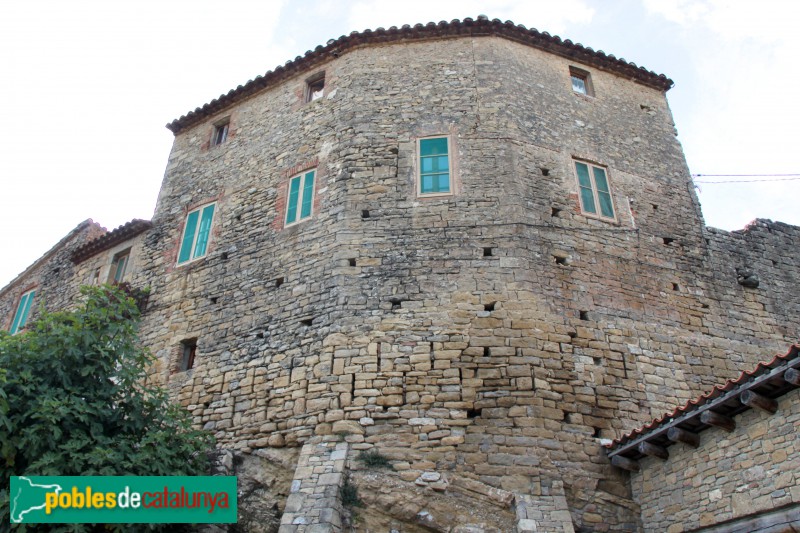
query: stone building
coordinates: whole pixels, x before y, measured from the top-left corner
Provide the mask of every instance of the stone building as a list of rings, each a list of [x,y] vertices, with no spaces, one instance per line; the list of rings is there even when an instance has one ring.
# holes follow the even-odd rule
[[[779,533],[797,531],[800,524],[800,479],[800,440],[796,437],[800,423],[800,404],[798,398],[800,383],[800,346],[794,345],[786,354],[765,362],[648,424],[616,440],[609,446],[612,463],[632,471],[632,492],[641,509],[642,521],[645,531],[660,532],[692,531],[749,533],[755,531]]]
[[[800,319],[800,263],[793,251],[800,240],[800,228],[759,219],[738,233],[706,228],[665,97],[673,81],[613,56],[523,26],[481,18],[351,33],[306,53],[168,124],[175,138],[152,222],[136,221],[63,254],[46,256],[0,292],[0,311],[10,324],[26,290],[51,307],[68,305],[69,297],[51,295],[54,275],[69,296],[84,282],[115,280],[123,257],[122,280],[151,291],[141,330],[143,341],[159,358],[153,371],[202,428],[213,432],[221,449],[219,469],[240,475],[241,529],[286,532],[357,531],[560,531],[659,530],[671,517],[652,513],[653,502],[640,496],[657,478],[638,479],[610,463],[605,445],[745,370],[796,341]],[[352,513],[347,496],[354,488],[365,505]],[[368,468],[366,457],[389,459],[390,468]],[[786,501],[798,505],[796,489]]]

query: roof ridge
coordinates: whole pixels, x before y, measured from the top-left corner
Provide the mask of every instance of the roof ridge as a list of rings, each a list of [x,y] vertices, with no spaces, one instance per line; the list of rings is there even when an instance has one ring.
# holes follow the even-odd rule
[[[137,235],[151,228],[153,225],[151,221],[142,219],[134,219],[121,225],[113,230],[83,244],[75,249],[71,254],[71,258],[74,263],[79,263],[95,255]]]
[[[54,245],[26,268],[19,274],[13,278],[10,282],[0,289],[0,295],[5,293],[29,272],[40,264],[46,259],[50,257],[69,242],[72,238],[83,230],[93,225],[97,226],[98,228],[105,229],[90,218],[84,220],[71,230]]]
[[[375,30],[354,31],[335,39],[329,39],[324,46],[320,45],[304,54],[256,77],[167,124],[167,128],[176,134],[235,103],[323,61],[360,46],[410,40],[424,40],[438,38],[451,38],[470,35],[475,36],[496,35],[609,71],[617,73],[650,87],[666,91],[674,85],[673,81],[663,74],[659,74],[615,56],[554,35],[508,21],[492,19],[480,14],[476,19],[469,18],[412,25],[392,26],[388,30],[380,27]]]

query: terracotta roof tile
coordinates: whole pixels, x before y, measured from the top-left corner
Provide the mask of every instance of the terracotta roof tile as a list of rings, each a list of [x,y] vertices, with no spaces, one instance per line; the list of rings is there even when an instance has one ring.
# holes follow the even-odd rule
[[[479,16],[476,21],[468,17],[462,21],[455,19],[449,22],[409,25],[356,32],[327,41],[325,46],[319,46],[261,76],[256,77],[166,125],[175,134],[206,119],[239,101],[327,60],[359,46],[394,42],[439,39],[463,36],[499,36],[556,54],[584,64],[615,73],[650,87],[665,91],[673,86],[673,81],[662,74],[658,74],[626,60],[566,39],[507,21]]]
[[[91,219],[86,219],[80,223],[49,250],[17,276],[3,288],[0,288],[0,296],[4,295],[5,293],[26,277],[29,273],[49,259],[65,246],[77,235],[86,230],[88,235],[93,231],[102,231],[102,227]]]
[[[753,370],[743,372],[735,379],[729,379],[724,384],[715,386],[712,390],[693,399],[665,414],[613,441],[605,447],[613,450],[633,440],[639,438],[658,429],[675,418],[692,412],[728,392],[751,381],[769,371],[800,357],[800,344],[791,345],[786,354],[774,356],[770,361],[759,362]]]
[[[93,240],[86,243],[75,249],[72,253],[72,261],[77,264],[93,256],[133,237],[151,228],[153,224],[149,221],[138,219],[134,219],[125,224]]]

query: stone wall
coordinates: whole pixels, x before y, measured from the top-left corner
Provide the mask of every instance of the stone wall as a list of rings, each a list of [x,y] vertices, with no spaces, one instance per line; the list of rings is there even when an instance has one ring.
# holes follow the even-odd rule
[[[142,281],[153,288],[143,329],[146,343],[160,356],[159,374],[201,427],[214,431],[220,444],[246,452],[266,446],[294,445],[328,433],[340,419],[363,427],[347,440],[354,451],[377,447],[399,464],[430,464],[518,494],[531,494],[531,485],[563,481],[575,522],[601,528],[627,527],[637,521],[622,479],[602,458],[598,442],[631,429],[749,366],[766,351],[779,351],[797,331],[796,296],[766,295],[774,280],[796,277],[797,262],[788,257],[763,271],[764,286],[754,290],[738,285],[733,268],[759,252],[749,238],[706,232],[663,93],[590,67],[596,97],[575,94],[570,87],[569,60],[497,37],[414,42],[358,48],[255,95],[176,136],[151,231],[142,244]],[[450,135],[455,195],[421,199],[416,193],[417,138],[439,134]],[[574,156],[607,165],[618,221],[611,224],[583,216],[578,206]],[[217,201],[212,240],[207,258],[176,268],[177,251],[187,210]],[[283,228],[288,178],[306,167],[318,169],[313,219]],[[199,355],[192,371],[174,373],[177,346],[186,338],[198,338]],[[325,98],[304,104],[304,79],[325,70]],[[230,116],[230,137],[223,145],[208,147],[214,123]]]
[[[644,531],[669,532],[692,531],[715,524],[793,505],[800,506],[800,441],[797,437],[800,426],[800,390],[794,390],[780,398],[776,415],[757,410],[750,410],[736,417],[736,429],[730,433],[718,428],[711,428],[701,434],[701,443],[698,449],[679,443],[669,447],[670,457],[665,461],[653,457],[641,460],[641,472],[632,474],[631,479],[636,502],[641,506]],[[729,531],[740,531],[735,526],[729,525]],[[752,524],[742,531],[755,530]]]
[[[122,282],[128,282],[135,279],[140,281],[148,275],[142,272],[141,263],[139,256],[141,247],[146,234],[142,233],[112,246],[90,257],[80,261],[75,268],[74,279],[73,283],[81,285],[90,285],[100,283],[110,283],[114,281],[115,258],[119,255],[127,253],[128,258]],[[140,288],[147,285],[139,282]]]
[[[48,310],[53,311],[70,307],[78,296],[79,283],[76,278],[76,268],[71,259],[71,252],[83,244],[102,235],[106,230],[90,220],[81,223],[38,260],[0,291],[0,328],[9,332],[22,295],[31,290],[37,291],[28,317],[28,324],[35,320],[42,305]]]
[[[323,59],[293,77],[259,91],[176,135],[150,231],[136,239],[132,284],[152,289],[141,330],[144,343],[159,357],[153,372],[202,427],[215,433],[220,446],[244,455],[303,443],[343,431],[351,455],[375,448],[388,457],[401,480],[412,484],[424,474],[482,487],[478,501],[487,501],[489,489],[508,493],[515,502],[547,502],[554,514],[538,524],[564,522],[563,498],[577,530],[636,529],[640,517],[626,478],[607,463],[599,444],[636,427],[794,341],[800,328],[797,256],[798,228],[761,221],[741,232],[706,230],[663,92],[603,70],[495,35],[366,45]],[[449,135],[454,195],[434,197],[416,195],[419,137]],[[609,222],[585,216],[580,211],[574,157],[607,166],[617,220]],[[217,204],[206,257],[176,267],[187,212],[210,202]],[[284,228],[288,182],[294,174],[316,168],[316,190],[312,219]],[[570,65],[590,71],[595,96],[578,95],[570,88]],[[198,353],[193,369],[178,373],[181,341],[197,338]],[[325,70],[324,98],[305,103],[305,79]],[[739,285],[736,269],[751,269],[761,279],[758,288]],[[211,147],[215,123],[229,119],[228,140]],[[423,484],[413,491],[431,494],[456,490],[453,484]],[[457,527],[459,518],[443,513],[437,527]],[[538,516],[520,503],[518,520],[536,520]],[[86,263],[74,282],[109,256]],[[370,477],[354,475],[354,482],[369,487]],[[390,516],[408,516],[406,510],[386,511]]]
[[[345,466],[348,453],[348,443],[340,441],[336,436],[309,440],[302,448],[292,482],[291,493],[287,499],[281,522],[279,533],[321,533],[325,532],[336,533],[343,531],[342,516],[343,499],[341,493],[346,477]]]

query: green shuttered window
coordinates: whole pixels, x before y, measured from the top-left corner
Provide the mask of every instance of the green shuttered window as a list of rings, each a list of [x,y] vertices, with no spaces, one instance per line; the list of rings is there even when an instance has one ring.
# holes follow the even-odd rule
[[[116,283],[121,283],[123,280],[127,269],[129,257],[129,251],[118,253],[115,257],[112,264],[113,280]]]
[[[419,191],[420,195],[426,195],[451,194],[449,146],[449,141],[447,137],[420,139],[419,144],[420,161],[419,162],[420,176]]]
[[[610,188],[605,169],[601,167],[578,161],[575,162],[580,194],[580,199],[582,213],[613,220],[616,219],[614,211]]]
[[[15,334],[25,327],[28,317],[35,295],[35,289],[22,295],[16,312],[12,324],[10,332],[12,335]]]
[[[315,170],[311,170],[290,179],[287,203],[286,220],[287,226],[301,221],[310,218],[312,214],[313,208]]]
[[[206,256],[209,241],[215,208],[215,204],[213,203],[191,211],[187,216],[185,227],[178,259],[178,265],[196,259]]]

